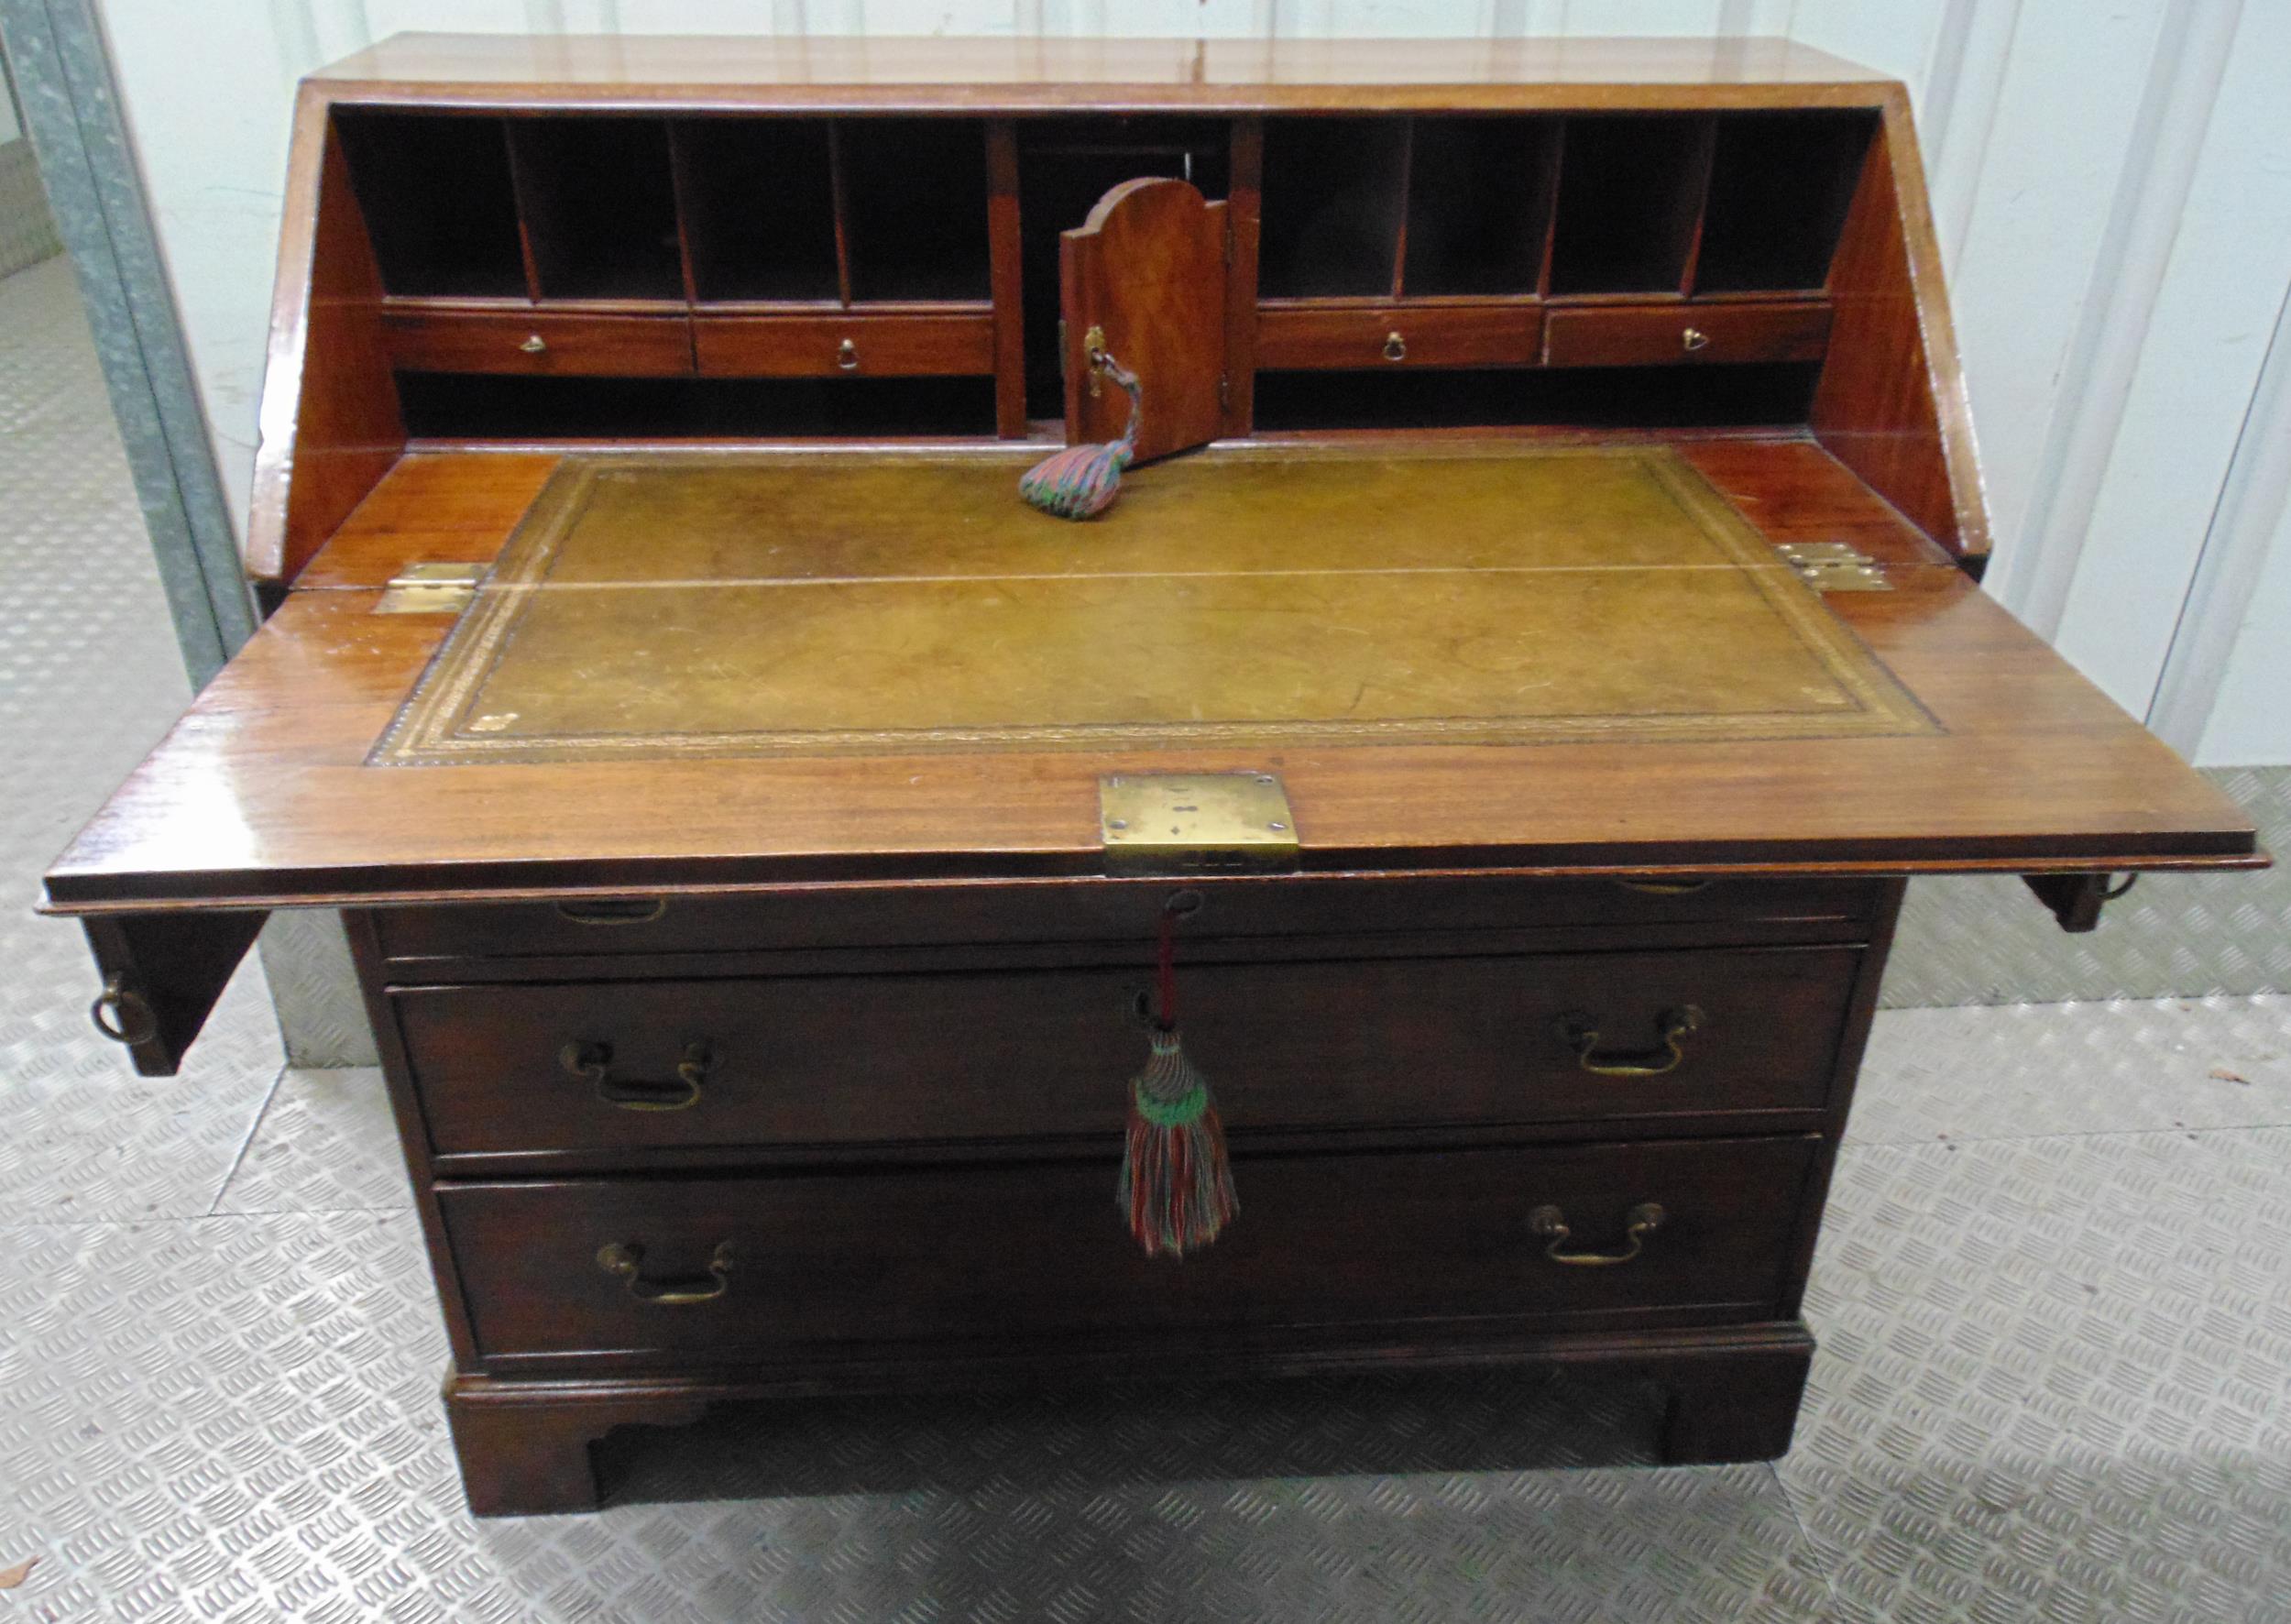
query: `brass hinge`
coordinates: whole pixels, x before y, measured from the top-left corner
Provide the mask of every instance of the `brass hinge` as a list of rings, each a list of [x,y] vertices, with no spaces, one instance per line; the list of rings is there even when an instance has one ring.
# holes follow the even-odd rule
[[[477,563],[417,563],[407,567],[389,581],[372,612],[384,614],[458,613],[468,605],[488,565]]]
[[[1108,874],[1177,876],[1222,873],[1257,873],[1293,871],[1300,865],[1300,850],[1294,817],[1279,778],[1267,773],[1246,772],[1195,774],[1124,774],[1100,778],[1102,848]]]
[[[1778,543],[1775,550],[1803,581],[1819,592],[1892,590],[1891,585],[1873,558],[1845,543]]]

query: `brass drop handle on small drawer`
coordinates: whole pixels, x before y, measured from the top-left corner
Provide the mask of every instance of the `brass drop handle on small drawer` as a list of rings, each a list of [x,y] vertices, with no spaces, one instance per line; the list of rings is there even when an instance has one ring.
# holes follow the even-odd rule
[[[528,335],[518,347],[525,354],[537,355],[544,353],[548,347],[546,341],[539,333]]]
[[[1547,1241],[1544,1255],[1552,1263],[1578,1267],[1606,1267],[1627,1263],[1641,1256],[1646,1236],[1661,1227],[1668,1216],[1663,1207],[1652,1202],[1633,1205],[1626,1214],[1625,1247],[1616,1252],[1562,1251],[1572,1233],[1560,1206],[1548,1204],[1534,1209],[1528,1219],[1531,1234]]]
[[[1682,335],[1683,349],[1688,353],[1699,352],[1707,346],[1710,341],[1707,334],[1698,328],[1690,325],[1683,329]]]
[[[1580,1070],[1605,1077],[1649,1077],[1665,1074],[1676,1069],[1685,1058],[1682,1039],[1702,1028],[1705,1017],[1697,1005],[1686,1004],[1663,1010],[1657,1018],[1657,1032],[1661,1047],[1646,1050],[1599,1050],[1602,1036],[1590,1015],[1577,1011],[1560,1015],[1552,1025],[1559,1039],[1574,1052]]]
[[[567,1073],[592,1083],[599,1101],[625,1110],[666,1112],[686,1109],[697,1104],[714,1058],[711,1045],[704,1039],[686,1044],[674,1081],[613,1080],[609,1073],[614,1053],[609,1043],[575,1041],[566,1044],[560,1052],[560,1064]]]
[[[859,354],[854,341],[848,337],[840,341],[837,351],[836,361],[839,369],[850,370],[857,369],[860,365]]]
[[[1405,360],[1407,354],[1407,346],[1402,334],[1398,329],[1388,332],[1382,348],[1382,356],[1388,361],[1398,363]]]
[[[731,1243],[720,1243],[711,1255],[705,1277],[646,1279],[641,1271],[644,1252],[641,1246],[621,1243],[608,1244],[597,1253],[597,1263],[606,1273],[622,1277],[630,1295],[641,1301],[659,1306],[678,1307],[703,1304],[726,1296],[732,1262]]]

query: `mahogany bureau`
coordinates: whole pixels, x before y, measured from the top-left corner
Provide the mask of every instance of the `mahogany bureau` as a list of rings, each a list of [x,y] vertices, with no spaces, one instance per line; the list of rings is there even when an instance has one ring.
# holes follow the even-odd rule
[[[147,1073],[170,1074],[270,909],[342,908],[384,1063],[455,1354],[445,1400],[473,1508],[518,1514],[596,1504],[588,1444],[619,1424],[687,1421],[716,1400],[915,1387],[1487,1363],[1595,1366],[1662,1385],[1668,1462],[1759,1459],[1787,1448],[1814,1343],[1799,1306],[1904,882],[1939,872],[2017,872],[2068,929],[2092,928],[2110,874],[2264,864],[2247,819],[1977,589],[1988,528],[1906,100],[1898,85],[1793,44],[517,39],[404,36],[310,79],[299,103],[248,560],[268,622],[49,873],[47,909],[82,919],[105,983],[95,1014]],[[1214,1083],[1238,1212],[1179,1259],[1138,1245],[1114,1196],[1165,939],[1186,1052]],[[1109,512],[1070,526],[1019,504],[1017,474],[1057,445],[1124,432],[1110,357],[1140,379],[1137,458]]]

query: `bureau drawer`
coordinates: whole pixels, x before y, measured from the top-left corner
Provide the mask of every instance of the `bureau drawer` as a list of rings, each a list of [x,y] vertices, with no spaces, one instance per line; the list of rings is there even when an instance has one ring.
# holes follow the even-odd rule
[[[1150,978],[1146,966],[1121,965],[1064,971],[546,983],[402,989],[389,994],[435,1152],[473,1154],[743,1145],[825,1145],[1119,1136],[1127,1105],[1123,1085],[1147,1054],[1135,1003]],[[1231,1130],[1518,1124],[1822,1106],[1828,1093],[1859,952],[1828,948],[1187,965],[1178,980],[1189,1054],[1213,1079]]]
[[[1277,304],[1259,306],[1256,364],[1267,369],[1368,369],[1396,368],[1520,367],[1536,365],[1540,348],[1542,312],[1534,304],[1507,304],[1357,308]]]
[[[1825,354],[1831,313],[1827,303],[1787,302],[1770,304],[1628,305],[1552,310],[1544,324],[1545,362],[1551,368],[1816,361]]]
[[[629,315],[529,312],[385,310],[383,324],[392,366],[403,370],[576,376],[677,376],[695,370],[691,324],[683,315]]]
[[[1164,902],[1185,890],[1203,900],[1187,925],[1189,935],[1229,938],[1564,927],[1831,921],[1850,931],[1874,916],[1880,885],[1862,880],[1752,879],[1649,885],[1608,879],[1557,880],[1503,877],[1332,877],[1298,875],[1187,882],[1094,880],[1028,885],[820,886],[748,895],[568,899],[560,903],[484,904],[378,909],[372,917],[384,958],[401,967],[433,960],[675,953],[1017,942],[1149,942]]]
[[[812,1344],[987,1339],[1005,1347],[1035,1335],[1488,1319],[1533,1322],[1680,1310],[1748,1317],[1771,1311],[1782,1289],[1804,1188],[1820,1142],[1803,1138],[1234,1158],[1239,1214],[1215,1244],[1179,1261],[1144,1256],[1116,1208],[1114,1161],[696,1180],[623,1180],[441,1186],[438,1196],[479,1349],[486,1356],[597,1352],[734,1358]],[[1553,1262],[1546,1253],[1623,1253],[1633,1210],[1651,1202],[1663,1211],[1629,1261],[1600,1267]],[[1569,1235],[1538,1232],[1542,1208],[1556,1208]],[[610,1270],[599,1256],[608,1246],[636,1273]],[[635,1294],[663,1291],[706,1300],[668,1303]]]
[[[984,311],[939,314],[885,314],[700,316],[693,324],[698,368],[703,375],[734,377],[830,377],[976,375],[993,371],[993,317]]]

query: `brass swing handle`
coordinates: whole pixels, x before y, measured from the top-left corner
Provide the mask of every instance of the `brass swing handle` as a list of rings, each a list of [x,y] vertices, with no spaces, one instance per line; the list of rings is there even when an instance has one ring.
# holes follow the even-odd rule
[[[614,1053],[610,1043],[571,1041],[559,1053],[560,1065],[572,1076],[591,1082],[599,1101],[625,1110],[663,1112],[686,1109],[697,1104],[715,1057],[709,1041],[701,1039],[687,1043],[673,1081],[615,1080],[609,1074]]]
[[[1605,1077],[1649,1077],[1665,1074],[1676,1069],[1685,1058],[1682,1039],[1702,1028],[1705,1017],[1697,1005],[1686,1004],[1663,1010],[1656,1020],[1660,1048],[1599,1051],[1602,1034],[1592,1023],[1592,1016],[1576,1011],[1559,1015],[1552,1026],[1559,1039],[1574,1052],[1580,1070]]]
[[[90,1017],[100,1032],[110,1040],[132,1048],[150,1041],[158,1036],[158,1020],[148,1002],[138,993],[127,987],[124,972],[115,971],[107,976],[101,993],[90,1006]]]
[[[706,1277],[646,1279],[640,1271],[644,1255],[642,1246],[622,1243],[608,1243],[597,1253],[597,1262],[604,1272],[623,1278],[628,1293],[640,1301],[661,1306],[675,1307],[703,1304],[724,1297],[729,1289],[729,1274],[732,1267],[732,1244],[728,1241],[717,1245],[707,1266]]]
[[[1572,1233],[1561,1207],[1551,1204],[1540,1206],[1529,1213],[1529,1224],[1531,1234],[1547,1241],[1544,1255],[1552,1263],[1579,1267],[1605,1267],[1619,1265],[1637,1259],[1642,1252],[1646,1236],[1661,1227],[1667,1217],[1665,1208],[1652,1202],[1633,1205],[1626,1214],[1625,1248],[1615,1252],[1562,1251]]]

